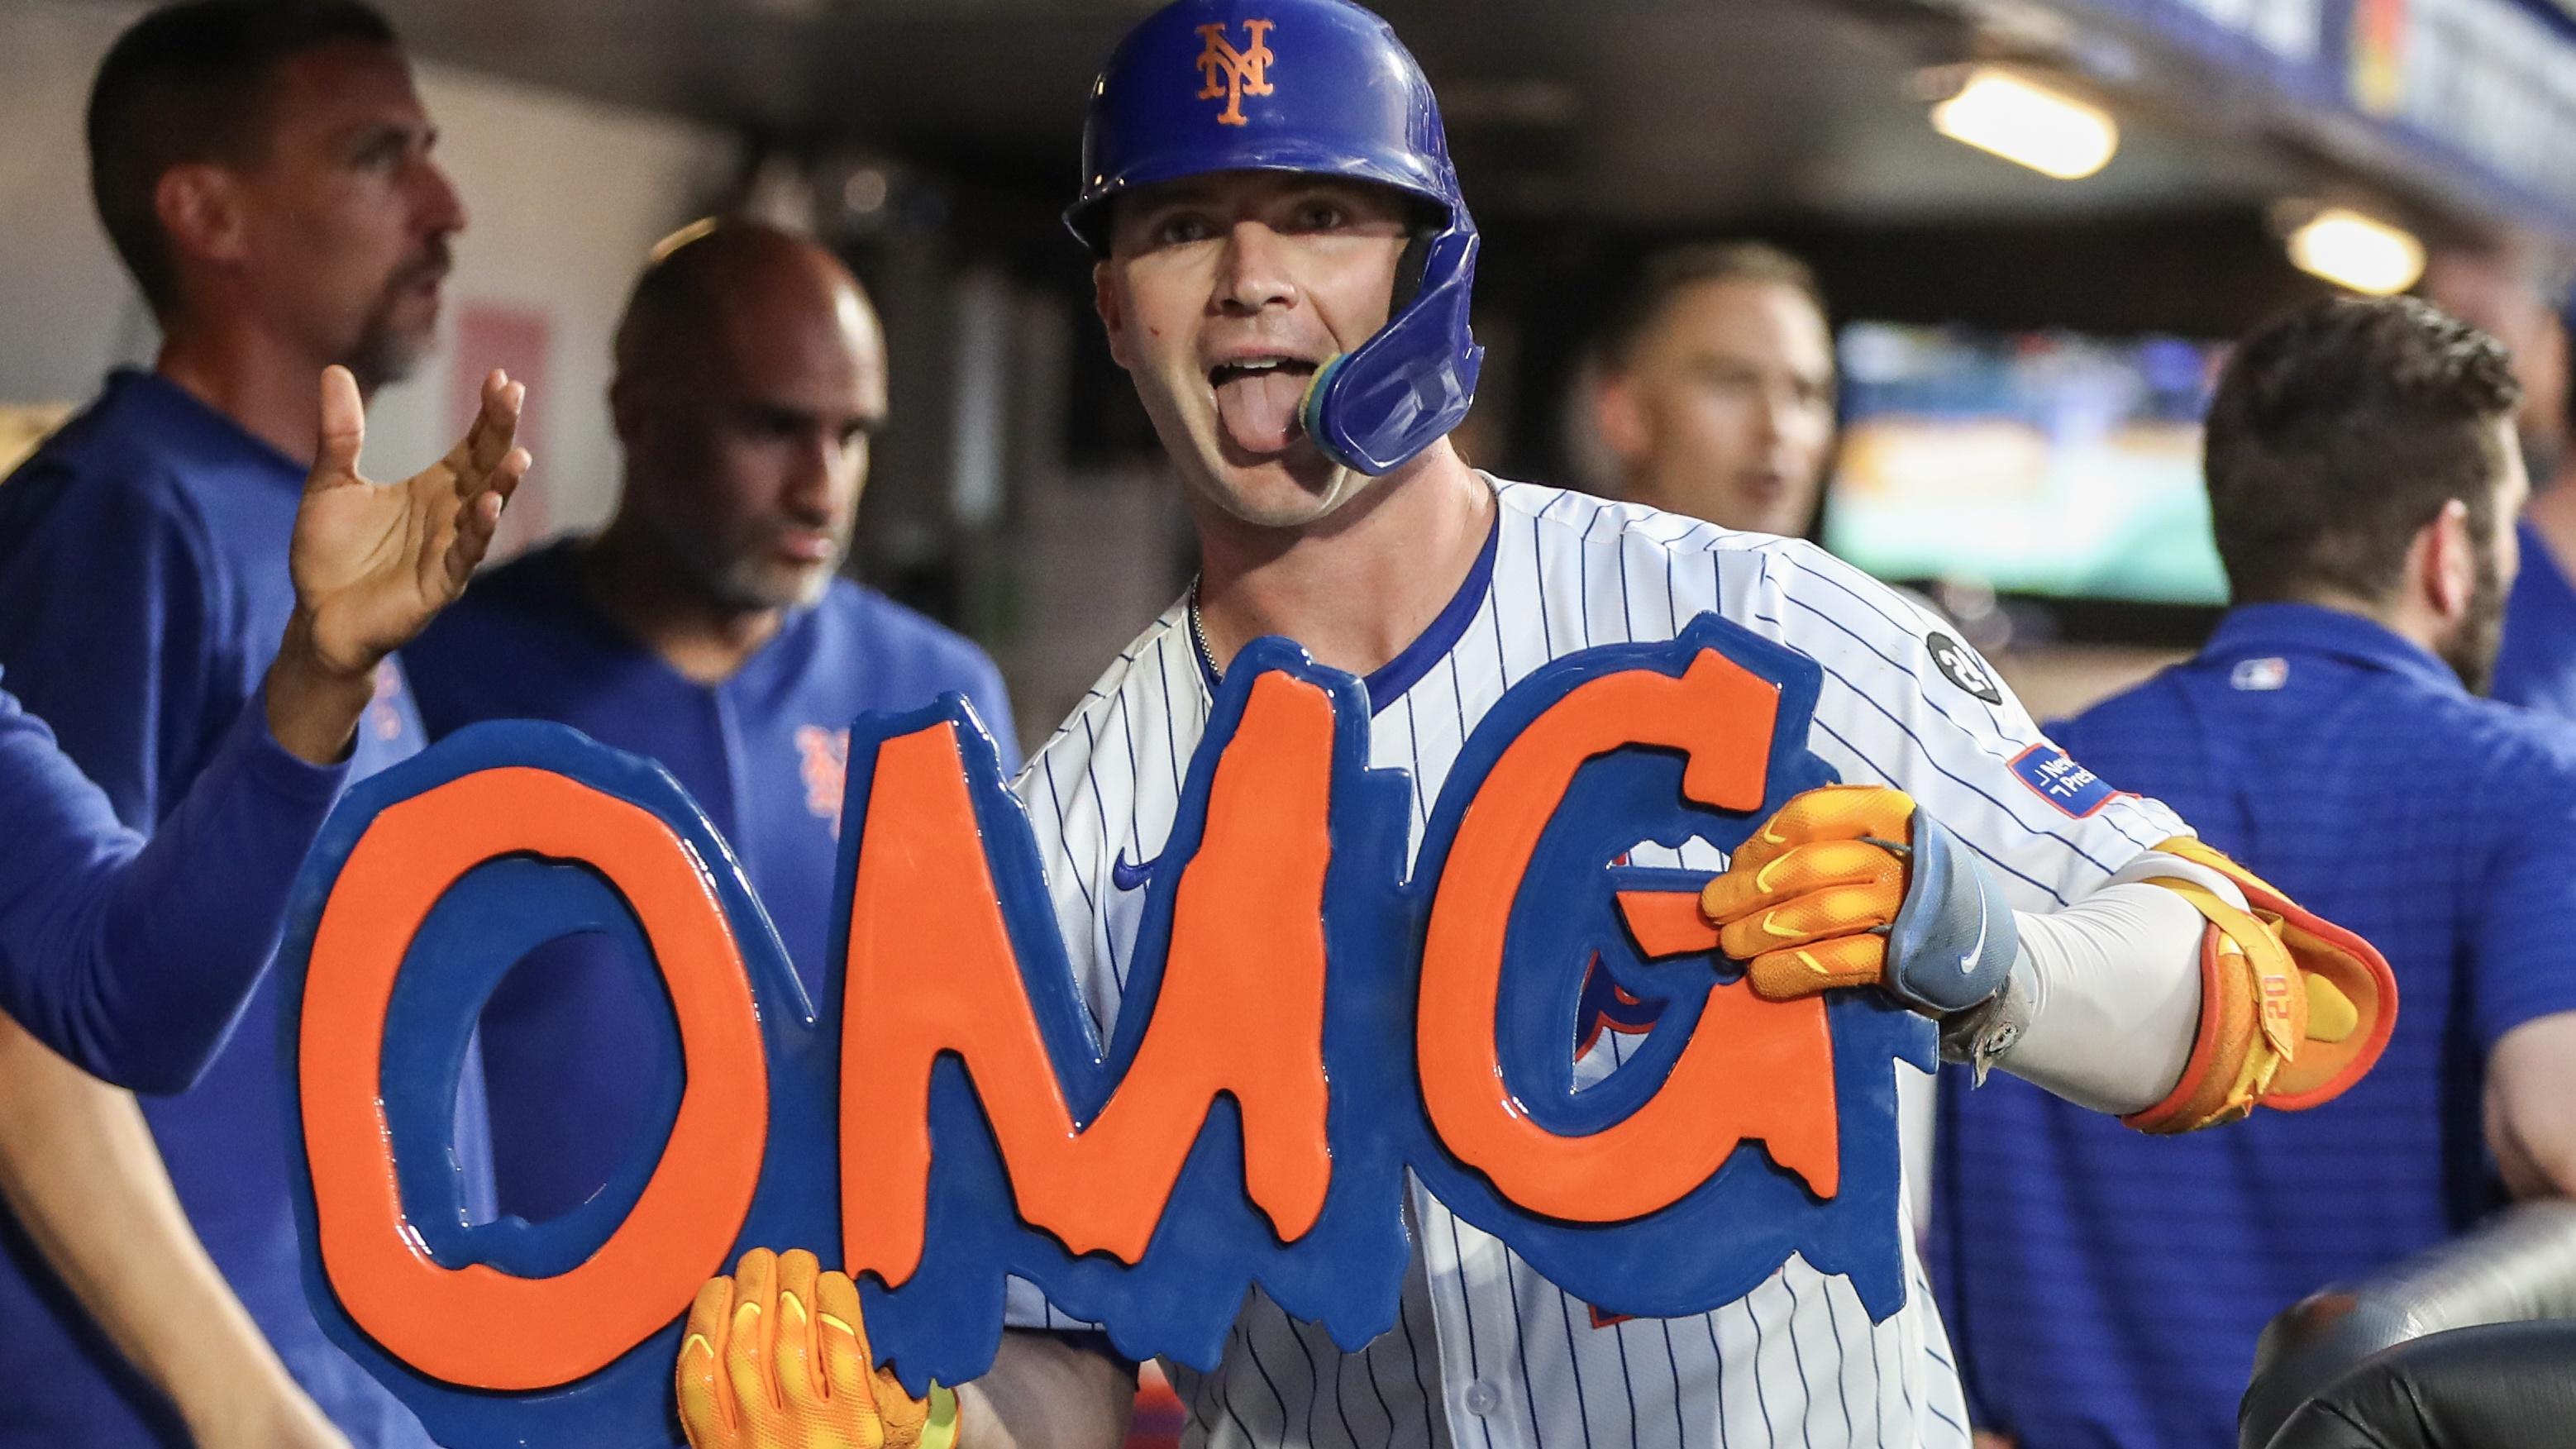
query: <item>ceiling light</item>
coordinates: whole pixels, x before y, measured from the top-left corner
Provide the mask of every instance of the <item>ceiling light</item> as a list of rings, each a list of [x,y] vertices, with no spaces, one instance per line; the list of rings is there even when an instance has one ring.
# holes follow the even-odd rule
[[[2421,277],[2427,260],[2422,242],[2405,230],[2342,207],[2323,210],[2292,232],[2287,241],[2288,255],[2298,268],[2352,291],[2372,295],[2391,295],[2405,291]]]
[[[1931,108],[1934,129],[1956,140],[2062,180],[2082,179],[2102,169],[2119,145],[2117,125],[2105,110],[2002,69],[1978,68],[1956,94]]]

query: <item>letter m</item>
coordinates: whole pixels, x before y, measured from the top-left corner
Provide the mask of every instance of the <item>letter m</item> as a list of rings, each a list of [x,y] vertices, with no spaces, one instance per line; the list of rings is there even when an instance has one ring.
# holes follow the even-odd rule
[[[1285,1243],[1314,1228],[1332,1182],[1323,1050],[1326,955],[1323,907],[1336,727],[1333,696],[1318,685],[1279,671],[1257,678],[1211,776],[1195,769],[1162,865],[1154,871],[1146,921],[1170,920],[1158,987],[1152,925],[1127,967],[1143,1022],[1122,1021],[1116,1044],[1135,1048],[1099,1111],[1081,1121],[1072,1102],[1090,1099],[1124,1051],[1103,1062],[1073,982],[1026,821],[1000,785],[989,744],[971,734],[956,707],[923,726],[881,736],[867,765],[854,744],[848,819],[860,825],[843,858],[849,884],[839,1137],[845,1266],[899,1288],[921,1266],[933,1150],[932,1077],[943,1056],[961,1062],[997,1145],[1020,1216],[1077,1254],[1104,1252],[1132,1266],[1140,1261],[1219,1093],[1233,1097],[1241,1114],[1244,1189]],[[1054,885],[1096,902],[1115,887],[1103,870]],[[1068,832],[1099,823],[1093,803],[1069,797]],[[1105,864],[1127,833],[1120,819],[1089,854]]]

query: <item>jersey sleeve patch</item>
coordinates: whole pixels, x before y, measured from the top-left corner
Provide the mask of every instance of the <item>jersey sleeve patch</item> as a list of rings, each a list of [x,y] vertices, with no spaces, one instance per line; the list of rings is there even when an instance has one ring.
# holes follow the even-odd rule
[[[1937,669],[1952,685],[1990,705],[2002,705],[2004,694],[1990,668],[1968,647],[1946,633],[1934,631],[1925,636],[1926,648]]]
[[[2043,741],[2024,750],[2011,761],[2011,769],[2028,787],[2068,817],[2080,819],[2089,818],[2125,792],[2119,791],[2093,772],[2074,761],[2063,749]]]

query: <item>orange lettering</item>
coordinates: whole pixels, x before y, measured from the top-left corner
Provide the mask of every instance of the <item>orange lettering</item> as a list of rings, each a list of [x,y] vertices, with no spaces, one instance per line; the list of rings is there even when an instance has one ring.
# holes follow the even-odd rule
[[[967,789],[952,725],[944,723],[884,742],[875,765],[852,893],[844,1017],[841,1162],[846,1264],[900,1287],[920,1265],[931,1155],[928,1094],[935,1059],[948,1052],[964,1061],[999,1143],[1021,1217],[1078,1252],[1105,1251],[1132,1265],[1140,1260],[1215,1095],[1229,1093],[1242,1110],[1246,1189],[1283,1239],[1296,1240],[1316,1223],[1329,1188],[1328,1089],[1321,1058],[1325,960],[1323,919],[1334,720],[1330,696],[1319,687],[1277,673],[1257,680],[1237,731],[1216,765],[1202,841],[1181,875],[1160,999],[1126,1003],[1153,1016],[1131,1066],[1094,1123],[1075,1124],[1025,989]]]
[[[698,855],[651,812],[545,770],[512,766],[471,773],[381,811],[347,858],[316,930],[299,1027],[299,1085],[322,1261],[332,1287],[354,1321],[396,1357],[429,1377],[485,1390],[534,1390],[569,1383],[602,1368],[686,1311],[702,1281],[721,1270],[748,1212],[762,1164],[768,1105],[764,1049],[740,950]],[[406,1224],[379,1087],[386,1010],[408,946],[440,896],[477,864],[519,851],[582,861],[608,876],[636,913],[677,1014],[687,1085],[665,1150],[630,1216],[588,1260],[561,1276],[531,1281],[476,1264],[453,1270],[435,1263]]]
[[[1611,1223],[1642,1217],[1678,1201],[1707,1181],[1746,1138],[1762,1138],[1773,1158],[1829,1198],[1839,1185],[1830,1037],[1821,1001],[1767,1003],[1740,982],[1714,986],[1695,1030],[1658,1094],[1627,1118],[1597,1133],[1565,1138],[1542,1128],[1510,1094],[1499,1058],[1496,1029],[1507,920],[1544,830],[1584,762],[1633,745],[1684,752],[1683,792],[1700,803],[1748,814],[1762,806],[1779,688],[1713,650],[1703,650],[1679,678],[1635,669],[1579,684],[1507,746],[1464,813],[1437,885],[1424,954],[1417,1036],[1420,1077],[1433,1127],[1448,1148],[1524,1208],[1569,1222]],[[1714,948],[1714,931],[1690,929],[1678,903],[1641,897],[1623,903],[1650,956]]]

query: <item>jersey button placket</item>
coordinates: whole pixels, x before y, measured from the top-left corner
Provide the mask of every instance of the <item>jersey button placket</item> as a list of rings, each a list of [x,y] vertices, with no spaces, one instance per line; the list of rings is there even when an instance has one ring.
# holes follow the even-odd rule
[[[1480,1417],[1490,1414],[1499,1406],[1500,1396],[1494,1385],[1479,1379],[1468,1386],[1463,1395],[1464,1406],[1473,1414]]]

